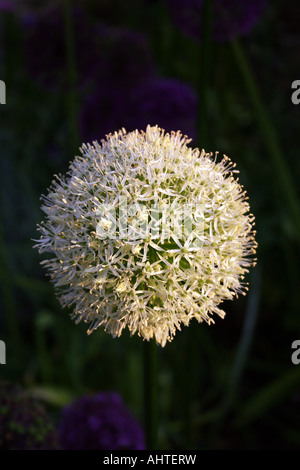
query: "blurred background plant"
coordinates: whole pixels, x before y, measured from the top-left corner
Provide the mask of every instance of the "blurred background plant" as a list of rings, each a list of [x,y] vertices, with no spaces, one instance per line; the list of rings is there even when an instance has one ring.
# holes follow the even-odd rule
[[[116,2],[90,0],[37,2],[25,1],[0,1],[0,79],[6,82],[6,104],[0,107],[1,177],[0,273],[1,279],[0,339],[6,342],[6,365],[1,365],[0,377],[24,388],[40,400],[57,425],[63,408],[83,395],[116,391],[138,422],[143,423],[141,341],[126,334],[115,340],[100,330],[87,337],[84,325],[74,325],[55,299],[53,290],[39,264],[41,260],[32,247],[36,223],[41,221],[40,196],[50,184],[53,174],[65,173],[83,140],[99,139],[121,127],[143,129],[148,124],[157,124],[168,130],[180,130],[193,138],[191,145],[230,155],[240,171],[240,180],[248,192],[251,208],[256,217],[258,248],[258,265],[249,275],[250,288],[248,295],[223,306],[227,314],[224,320],[217,319],[213,328],[193,322],[159,353],[159,447],[163,449],[299,449],[300,368],[291,363],[291,343],[300,337],[299,309],[298,305],[300,225],[299,221],[298,160],[299,108],[291,103],[291,83],[298,78],[299,7],[280,0],[248,2],[218,0],[202,1],[132,0]]]

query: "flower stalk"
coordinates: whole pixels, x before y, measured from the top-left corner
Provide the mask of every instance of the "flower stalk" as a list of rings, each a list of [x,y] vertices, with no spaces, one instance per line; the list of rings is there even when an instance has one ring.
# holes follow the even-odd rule
[[[300,222],[299,201],[295,186],[288,168],[271,119],[261,97],[259,89],[252,71],[244,51],[239,41],[235,38],[231,43],[232,51],[234,58],[239,69],[254,110],[257,121],[268,152],[278,178],[278,181],[282,189],[284,196],[289,207],[292,218],[295,224],[298,236],[298,240],[300,240]]]
[[[146,448],[149,450],[157,450],[158,440],[158,347],[154,339],[147,341],[143,341],[143,365],[144,369],[143,373],[144,377],[144,418],[145,426]]]
[[[212,53],[212,21],[213,17],[212,0],[204,0],[202,29],[203,29],[202,39],[200,43],[201,50],[200,57],[200,62],[198,82],[198,98],[199,102],[198,121],[198,140],[200,145],[205,148],[209,145],[208,138],[208,127],[209,123],[208,118],[208,109],[209,87],[211,71]]]
[[[78,108],[77,85],[77,75],[75,53],[74,33],[73,28],[72,19],[71,4],[70,0],[64,0],[64,10],[65,44],[66,54],[67,76],[68,84],[67,107],[70,137],[72,145],[73,151],[78,147],[79,143],[78,139],[79,135],[78,122]]]

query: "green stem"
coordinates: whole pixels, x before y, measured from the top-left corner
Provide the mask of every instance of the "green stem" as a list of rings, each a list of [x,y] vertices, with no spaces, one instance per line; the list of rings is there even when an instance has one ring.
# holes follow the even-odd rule
[[[157,450],[158,428],[158,387],[157,374],[158,356],[157,345],[154,339],[149,340],[151,341],[144,341],[143,344],[144,379],[144,416],[145,424],[146,444],[147,450]]]
[[[291,214],[297,228],[298,237],[300,238],[300,216],[298,196],[290,173],[285,161],[285,158],[280,146],[276,131],[273,126],[271,119],[260,95],[259,89],[245,54],[240,44],[237,40],[233,40],[231,44],[233,55],[239,68],[247,90],[250,99],[252,103],[259,126],[268,152],[276,173],[287,203],[290,208]]]
[[[50,316],[45,312],[39,312],[39,314],[36,318],[35,327],[35,340],[36,344],[37,358],[39,365],[42,381],[45,384],[51,384],[53,380],[53,371],[52,364],[47,345],[47,322]]]
[[[248,302],[239,344],[237,350],[235,360],[229,378],[227,389],[225,391],[223,403],[221,407],[221,414],[224,415],[227,413],[235,398],[242,375],[245,369],[246,364],[254,334],[259,309],[261,282],[261,269],[259,265],[252,271],[250,281],[251,289],[249,293]]]
[[[200,63],[200,67],[198,79],[198,98],[199,102],[198,107],[198,137],[199,145],[202,149],[209,145],[208,132],[208,95],[211,70],[212,48],[212,0],[205,0],[203,7],[203,16],[202,27],[201,42]]]
[[[73,150],[77,149],[80,142],[79,143],[78,114],[78,106],[77,83],[77,75],[75,53],[75,47],[73,26],[71,4],[70,0],[64,0],[64,14],[65,36],[66,57],[67,63],[68,94],[67,95],[67,107],[69,127],[71,143]]]
[[[6,316],[6,325],[8,338],[0,338],[2,340],[6,340],[12,351],[21,351],[21,340],[16,307],[13,279],[9,259],[10,255],[4,239],[4,237],[1,225],[0,226],[0,256],[1,268],[0,272],[1,288],[3,299],[3,305]]]

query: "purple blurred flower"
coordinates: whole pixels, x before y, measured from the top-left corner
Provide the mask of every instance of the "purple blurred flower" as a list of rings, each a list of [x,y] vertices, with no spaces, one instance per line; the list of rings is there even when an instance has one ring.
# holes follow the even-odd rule
[[[130,31],[124,28],[117,28],[109,27],[93,19],[87,11],[75,6],[72,10],[72,18],[74,38],[75,64],[77,71],[77,86],[81,90],[91,83],[102,86],[106,83],[112,84],[112,81],[120,87],[126,86],[148,73],[152,67],[152,58],[146,39],[142,34]],[[28,16],[24,18],[25,43],[24,52],[30,74],[42,85],[47,87],[61,86],[66,77],[66,57],[65,30],[63,8],[54,8],[43,15]]]
[[[135,92],[133,99],[133,106],[129,113],[127,124],[128,130],[139,129],[145,129],[148,124],[153,125],[157,125],[169,132],[178,130],[194,139],[196,132],[197,94],[193,88],[188,84],[173,78],[158,78],[154,77],[146,82],[139,88]]]
[[[84,142],[91,142],[94,140],[100,140],[105,137],[105,135],[123,126],[122,121],[123,102],[119,100],[122,98],[117,86],[110,86],[106,83],[101,83],[100,80],[98,86],[89,93],[87,97],[83,100],[79,117],[81,137]]]
[[[56,440],[56,434],[53,423],[44,407],[33,397],[29,395],[22,387],[6,382],[0,382],[0,450],[54,450],[58,448]]]
[[[47,10],[51,10],[55,5],[59,5],[61,2],[61,0],[47,0],[42,2],[39,0],[0,0],[0,10],[6,9],[10,11],[14,11],[17,15],[21,16],[25,15],[38,14],[46,12]]]
[[[144,435],[142,428],[134,417],[124,404],[121,398],[117,393],[108,392],[91,395],[86,395],[76,400],[63,409],[62,416],[58,432],[60,445],[63,450],[141,450],[145,449]]]
[[[152,55],[146,37],[141,33],[122,28],[106,27],[102,25],[96,29],[96,39],[99,49],[98,56],[99,63],[97,68],[94,72],[94,78],[99,82],[110,86],[113,85],[125,90],[136,85],[147,77],[153,72],[153,64]]]
[[[13,12],[15,10],[16,6],[16,5],[13,0],[0,0],[0,11],[9,12]]]
[[[148,125],[158,125],[167,131],[180,130],[191,138],[195,138],[196,130],[197,95],[191,86],[176,79],[168,78],[159,78],[151,76],[140,83],[138,81],[129,85],[124,89],[113,83],[104,85],[100,83],[96,93],[90,95],[83,105],[80,118],[82,138],[85,142],[103,139],[106,134],[124,127],[129,131],[136,129],[143,130]]]
[[[63,10],[62,6],[59,8],[53,8],[42,14],[37,15],[33,14],[22,16],[22,22],[24,34],[24,54],[27,67],[30,74],[37,83],[44,87],[55,87],[60,86],[64,83],[66,76],[66,60],[65,28]],[[94,53],[95,45],[93,42],[93,35],[87,18],[85,14],[81,9],[73,8],[72,12],[73,28],[75,47],[75,56],[80,82],[82,78],[81,75],[86,73],[89,63],[90,56]],[[82,23],[86,25],[85,29],[81,27]]]
[[[97,29],[97,41],[100,46],[97,61],[93,66],[93,73],[85,81],[85,87],[82,97],[82,107],[80,115],[80,123],[82,138],[85,141],[99,140],[107,134],[119,128],[127,125],[133,102],[133,98],[138,88],[153,75],[153,62],[151,53],[145,35],[122,28],[111,28],[102,26]]]
[[[248,34],[254,27],[262,16],[266,4],[266,0],[253,0],[249,2],[240,0],[211,0],[213,4],[213,37],[216,42],[224,42],[232,40],[235,36]],[[167,0],[168,6],[175,23],[184,33],[196,39],[201,36],[201,25],[204,0]]]

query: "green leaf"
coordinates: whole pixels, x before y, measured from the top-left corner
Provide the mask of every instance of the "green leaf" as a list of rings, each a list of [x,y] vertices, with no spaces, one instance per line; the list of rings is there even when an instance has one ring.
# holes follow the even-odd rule
[[[35,395],[34,397],[43,401],[51,405],[58,406],[64,406],[71,402],[75,398],[73,394],[70,390],[63,388],[47,386],[37,386],[29,389],[29,394]]]
[[[241,412],[237,417],[234,424],[239,427],[245,426],[259,418],[268,411],[277,405],[280,404],[293,389],[300,384],[300,367],[294,367],[294,368],[276,380],[270,383],[256,394],[256,395],[244,405]]]

